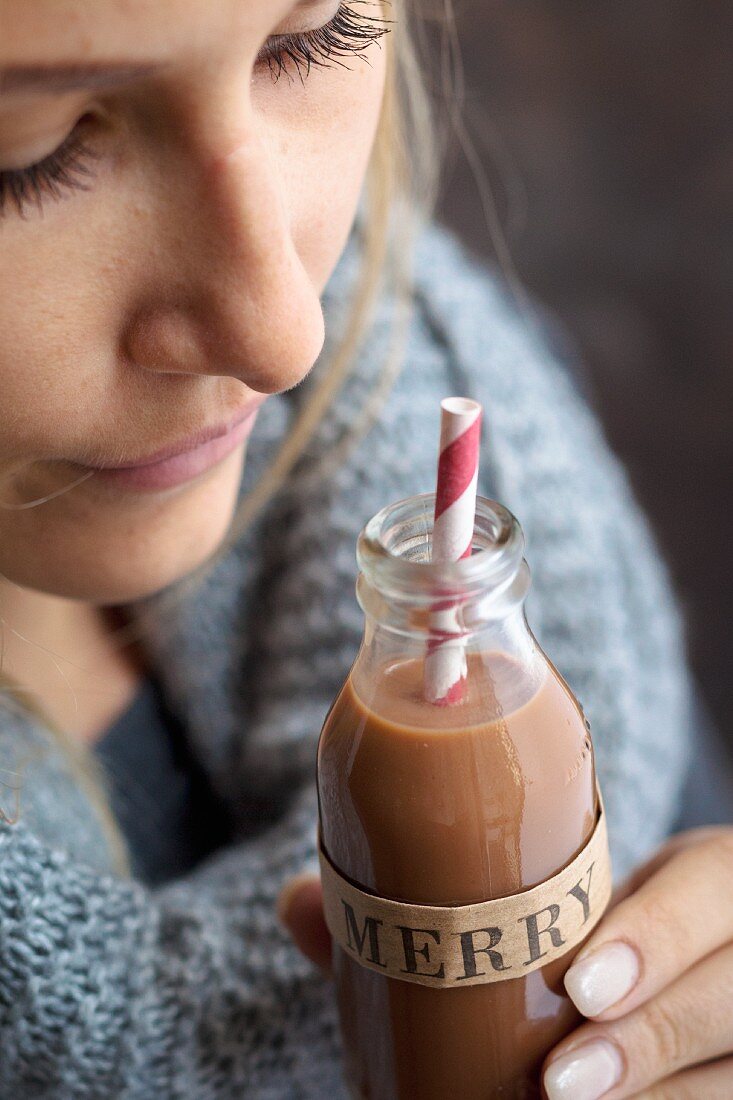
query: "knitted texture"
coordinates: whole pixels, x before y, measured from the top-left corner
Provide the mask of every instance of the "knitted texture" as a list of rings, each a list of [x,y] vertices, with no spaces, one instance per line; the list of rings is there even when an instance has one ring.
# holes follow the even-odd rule
[[[621,470],[562,366],[554,362],[539,333],[522,324],[495,282],[446,232],[433,227],[419,241],[417,301],[404,368],[378,422],[340,467],[319,478],[313,466],[362,406],[387,351],[392,302],[385,293],[360,361],[290,482],[194,593],[164,612],[159,594],[129,606],[153,617],[145,643],[149,664],[216,790],[236,814],[237,840],[183,878],[155,890],[113,876],[99,823],[49,736],[32,717],[1,713],[0,746],[12,769],[20,756],[34,754],[25,774],[21,822],[0,827],[0,1097],[88,1100],[167,1098],[274,1100],[346,1096],[340,1077],[338,1034],[331,987],[292,947],[273,916],[281,883],[305,867],[315,868],[314,752],[323,718],[355,655],[363,626],[354,595],[356,536],[366,520],[389,501],[432,489],[436,459],[438,402],[451,392],[474,397],[486,407],[480,491],[509,505],[524,526],[535,583],[527,611],[539,639],[580,698],[592,723],[618,878],[651,852],[674,821],[689,749],[690,698],[679,623],[660,561]],[[308,393],[308,384],[266,402],[249,445],[242,495],[261,473]],[[329,337],[318,375],[343,324],[360,257],[355,233],[323,297]]]

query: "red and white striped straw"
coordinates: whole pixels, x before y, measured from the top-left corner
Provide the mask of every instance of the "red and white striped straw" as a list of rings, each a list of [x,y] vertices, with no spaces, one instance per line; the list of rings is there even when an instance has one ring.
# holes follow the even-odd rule
[[[470,399],[454,397],[441,401],[441,435],[432,547],[432,561],[454,562],[471,555],[475,518],[482,411],[481,405]],[[465,648],[460,638],[455,638],[454,609],[450,601],[436,603],[430,622],[432,637],[429,643],[425,661],[424,693],[427,700],[437,705],[449,705],[461,701],[467,668]]]

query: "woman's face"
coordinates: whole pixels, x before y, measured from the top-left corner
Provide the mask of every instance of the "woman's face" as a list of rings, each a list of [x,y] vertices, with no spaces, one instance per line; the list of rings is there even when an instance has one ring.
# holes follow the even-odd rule
[[[233,436],[169,464],[119,475],[88,468],[134,463],[250,413],[265,395],[292,388],[306,376],[323,346],[323,320],[319,299],[349,233],[377,126],[384,82],[385,51],[369,40],[384,30],[378,2],[322,0],[0,0],[0,573],[23,586],[102,605],[129,601],[158,590],[208,559],[227,531],[236,501],[252,414]],[[329,68],[316,63],[329,40],[337,51]]]

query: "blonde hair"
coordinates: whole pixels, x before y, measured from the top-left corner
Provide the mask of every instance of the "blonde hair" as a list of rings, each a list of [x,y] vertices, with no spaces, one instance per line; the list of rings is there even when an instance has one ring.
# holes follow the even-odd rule
[[[386,82],[381,112],[365,184],[363,248],[359,278],[344,333],[294,426],[270,466],[253,490],[241,500],[226,537],[211,558],[164,593],[155,611],[173,605],[194,591],[282,487],[355,364],[382,289],[387,282],[394,309],[389,350],[375,386],[344,437],[319,458],[316,474],[324,476],[341,461],[376,419],[401,365],[410,314],[412,291],[412,243],[422,224],[431,216],[437,191],[439,144],[417,54],[410,0],[379,0],[387,18],[396,13],[391,32],[383,41],[386,52]],[[53,721],[29,691],[0,670],[0,692],[9,706],[33,712],[53,733],[64,750],[71,769],[98,812],[118,873],[130,874],[125,843],[110,808],[106,777],[93,755]],[[145,614],[112,635],[119,649],[145,634]],[[0,808],[0,818],[12,819]]]

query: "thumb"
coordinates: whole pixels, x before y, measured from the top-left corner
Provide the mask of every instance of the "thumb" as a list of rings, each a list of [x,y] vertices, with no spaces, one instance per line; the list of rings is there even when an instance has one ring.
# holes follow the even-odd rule
[[[304,955],[329,975],[331,971],[331,938],[323,914],[321,882],[317,876],[304,874],[291,879],[281,890],[277,904],[278,917]]]

